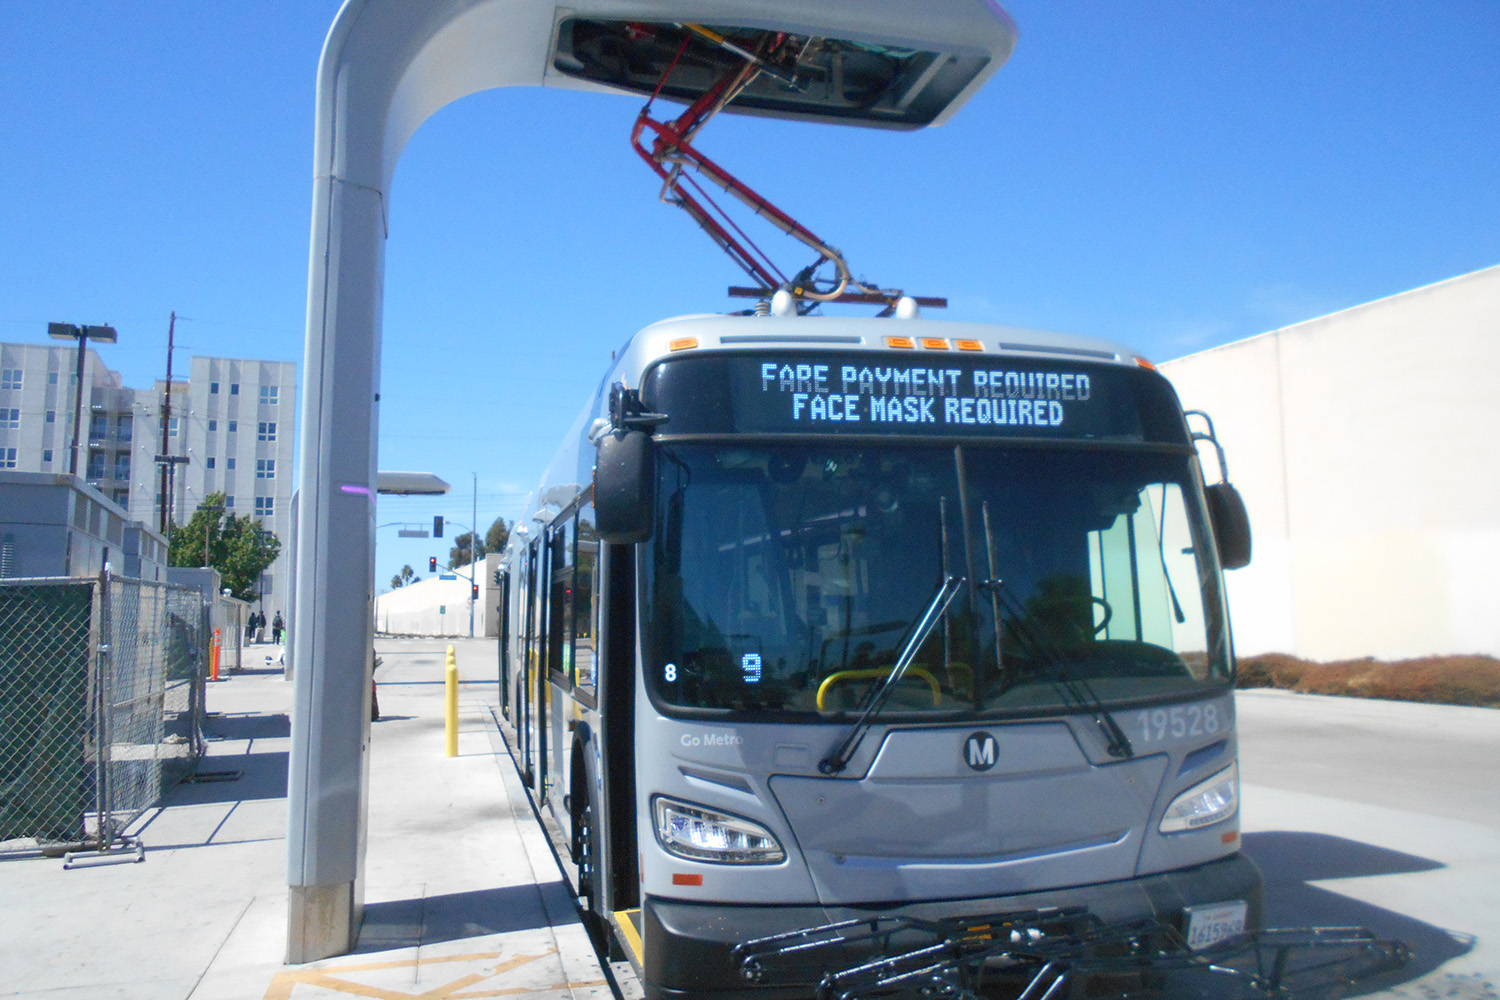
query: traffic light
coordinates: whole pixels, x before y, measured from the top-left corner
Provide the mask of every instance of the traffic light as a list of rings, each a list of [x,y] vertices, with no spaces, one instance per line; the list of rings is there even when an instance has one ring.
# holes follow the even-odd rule
[[[472,598],[476,600],[479,598],[479,586],[477,583],[472,585]]]
[[[432,536],[435,538],[439,538],[443,537],[444,520],[443,516],[434,516]]]
[[[429,557],[429,571],[433,573],[437,573],[437,560],[435,556]]]

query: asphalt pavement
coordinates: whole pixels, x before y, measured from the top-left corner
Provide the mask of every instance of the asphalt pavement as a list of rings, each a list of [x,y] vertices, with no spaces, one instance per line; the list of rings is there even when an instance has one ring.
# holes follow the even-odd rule
[[[1307,695],[1271,690],[1240,691],[1236,699],[1240,741],[1243,850],[1260,865],[1266,882],[1266,920],[1273,926],[1358,926],[1406,943],[1414,952],[1409,966],[1362,991],[1373,997],[1409,1000],[1496,1000],[1500,995],[1500,710]]]
[[[364,924],[354,953],[302,966],[286,966],[286,774],[292,689],[275,662],[278,647],[249,647],[244,669],[208,687],[209,753],[197,769],[204,780],[177,785],[131,829],[145,844],[144,860],[66,868],[58,857],[0,860],[0,996],[42,1000],[295,1000],[517,997],[605,999],[613,994],[577,916],[559,865],[516,774],[498,724],[493,641],[456,640],[460,673],[459,754],[444,754],[443,671],[447,639],[379,640],[381,720],[372,727]],[[1500,712],[1265,692],[1239,694],[1244,846],[1267,875],[1267,920],[1274,925],[1354,924],[1406,941],[1416,953],[1411,967],[1361,992],[1381,998],[1497,1000],[1500,960]]]

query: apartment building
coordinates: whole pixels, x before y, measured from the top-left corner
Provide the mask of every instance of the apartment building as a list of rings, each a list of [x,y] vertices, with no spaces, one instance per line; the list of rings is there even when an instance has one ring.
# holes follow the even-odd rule
[[[168,440],[185,449],[172,452],[189,460],[176,466],[176,482],[180,495],[175,499],[174,518],[184,523],[210,493],[224,492],[227,507],[238,515],[258,518],[282,543],[282,555],[262,576],[262,599],[255,605],[269,616],[279,610],[289,615],[294,445],[297,407],[296,364],[289,362],[203,357],[193,357],[186,394],[174,390],[172,411],[177,439],[169,425]]]
[[[296,364],[287,362],[194,356],[188,380],[158,381],[149,389],[130,389],[91,346],[85,352],[77,473],[92,488],[128,512],[129,518],[155,530],[161,523],[164,509],[173,523],[184,524],[210,493],[223,491],[227,507],[238,515],[256,517],[282,542],[283,554],[263,576],[261,608],[289,612],[292,477],[296,410]],[[73,345],[0,344],[0,470],[65,474],[72,472],[77,350]],[[171,404],[163,438],[163,417],[169,392]],[[171,456],[172,463],[158,462],[158,456]]]

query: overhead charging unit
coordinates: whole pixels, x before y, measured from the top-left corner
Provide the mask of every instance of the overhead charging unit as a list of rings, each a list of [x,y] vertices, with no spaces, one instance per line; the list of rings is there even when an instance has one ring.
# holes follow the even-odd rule
[[[705,94],[729,62],[774,43],[781,56],[763,72],[752,73],[721,111],[865,127],[911,129],[943,123],[1008,59],[1017,35],[1006,13],[989,0],[601,0],[564,6],[529,0],[346,0],[329,31],[318,70],[313,200],[300,456],[301,497],[294,530],[294,700],[288,798],[288,962],[301,963],[348,952],[354,945],[362,913],[369,726],[367,704],[373,636],[374,544],[382,295],[392,176],[404,145],[427,118],[451,102],[485,89],[541,85],[631,94],[691,104]],[[666,72],[684,30],[705,41]]]
[[[567,15],[558,20],[550,65],[561,76],[631,93],[693,103],[716,84],[724,71],[750,59],[763,67],[725,109],[733,112],[783,118],[911,130],[943,121],[1007,58],[1015,37],[1008,24],[983,17],[975,29],[991,28],[974,38],[897,40],[887,33],[866,31],[840,37],[771,26],[704,24],[694,21],[624,20]],[[710,43],[684,54],[680,42],[686,35]],[[769,42],[781,55],[771,60],[762,49]]]

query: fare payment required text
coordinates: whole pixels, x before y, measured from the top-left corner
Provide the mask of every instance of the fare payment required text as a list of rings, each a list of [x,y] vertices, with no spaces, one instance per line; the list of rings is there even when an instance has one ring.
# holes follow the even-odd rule
[[[1090,401],[1091,375],[1081,372],[970,368],[766,362],[760,365],[760,392],[781,398],[788,409],[784,416],[797,424],[870,422],[881,423],[1063,427],[1071,407]]]

